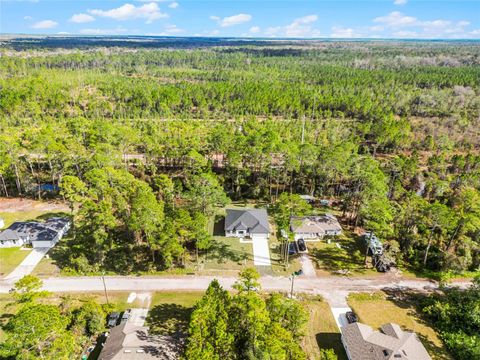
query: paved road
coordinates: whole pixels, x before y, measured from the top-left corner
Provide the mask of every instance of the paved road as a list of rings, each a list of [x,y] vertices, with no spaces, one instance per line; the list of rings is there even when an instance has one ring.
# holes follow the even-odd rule
[[[311,278],[301,277],[296,278],[294,291],[322,295],[333,306],[343,307],[346,295],[351,292],[375,291],[380,289],[387,288],[423,290],[431,290],[437,287],[437,283],[427,280],[401,280],[389,281],[385,279],[371,279],[351,278],[335,276]],[[104,278],[108,291],[129,291],[146,292],[167,290],[198,291],[205,290],[215,277],[225,289],[230,289],[236,280],[234,277],[192,276],[164,277],[131,277],[113,276]],[[78,292],[103,291],[103,284],[100,277],[58,277],[44,279],[44,289],[54,292]],[[262,288],[267,291],[290,291],[290,279],[283,277],[263,276],[261,280]],[[4,280],[0,284],[0,293],[5,293],[10,290],[14,281]],[[462,283],[461,286],[468,286],[468,283]]]
[[[15,281],[26,275],[30,274],[50,249],[51,248],[34,248],[16,268],[9,274],[4,279],[11,281]]]

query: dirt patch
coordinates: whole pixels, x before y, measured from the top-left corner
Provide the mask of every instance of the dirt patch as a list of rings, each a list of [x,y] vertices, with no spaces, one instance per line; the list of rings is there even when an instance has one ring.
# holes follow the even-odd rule
[[[59,202],[51,202],[53,201],[46,202],[28,199],[18,198],[0,198],[0,212],[10,212],[12,213],[16,212],[39,211],[49,212],[62,211],[68,212],[70,210],[66,204]]]

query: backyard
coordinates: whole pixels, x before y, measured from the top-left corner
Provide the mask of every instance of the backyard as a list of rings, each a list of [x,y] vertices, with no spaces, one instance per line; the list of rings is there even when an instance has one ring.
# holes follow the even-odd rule
[[[438,335],[433,329],[422,317],[415,307],[410,301],[397,299],[382,292],[379,292],[370,294],[366,293],[351,294],[348,299],[348,304],[357,315],[359,319],[359,321],[375,328],[380,328],[384,323],[392,322],[400,325],[403,329],[416,332],[422,342],[432,358],[435,360],[450,360],[452,359],[446,350]]]

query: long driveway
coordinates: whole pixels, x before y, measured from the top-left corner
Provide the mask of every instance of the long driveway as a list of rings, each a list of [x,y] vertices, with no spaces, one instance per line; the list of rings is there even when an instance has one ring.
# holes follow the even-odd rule
[[[253,240],[253,245],[254,265],[257,266],[271,266],[270,254],[269,249],[268,239],[266,238],[257,238]]]
[[[422,290],[432,290],[437,287],[437,283],[427,280],[399,280],[394,282],[383,279],[367,279],[333,276],[314,278],[302,278],[301,276],[295,279],[293,291],[321,295],[333,305],[342,304],[347,294],[353,292],[375,291],[386,288]],[[217,279],[224,288],[230,289],[236,280],[235,277],[194,276],[158,277],[106,276],[105,281],[108,291],[136,291],[140,292],[169,290],[192,291],[198,291],[205,290],[213,279]],[[102,281],[100,277],[58,277],[44,279],[44,289],[53,292],[79,292],[100,291],[104,290]],[[267,291],[289,291],[291,283],[287,277],[264,276],[260,280],[263,289]],[[0,293],[7,293],[13,285],[14,280],[1,280],[0,285]],[[470,283],[461,283],[460,286],[468,286]]]
[[[29,254],[25,258],[14,270],[5,277],[6,280],[11,281],[15,281],[26,275],[30,274],[50,249],[51,248],[33,248]]]

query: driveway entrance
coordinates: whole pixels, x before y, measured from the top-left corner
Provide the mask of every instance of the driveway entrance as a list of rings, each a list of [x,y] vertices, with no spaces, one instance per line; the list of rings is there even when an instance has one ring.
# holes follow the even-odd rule
[[[45,248],[33,248],[29,255],[9,274],[4,279],[9,280],[15,281],[21,278],[26,275],[30,274],[50,249],[49,247]]]
[[[265,236],[256,236],[252,237],[254,260],[254,265],[259,266],[271,266],[270,256],[269,251],[268,238]]]

